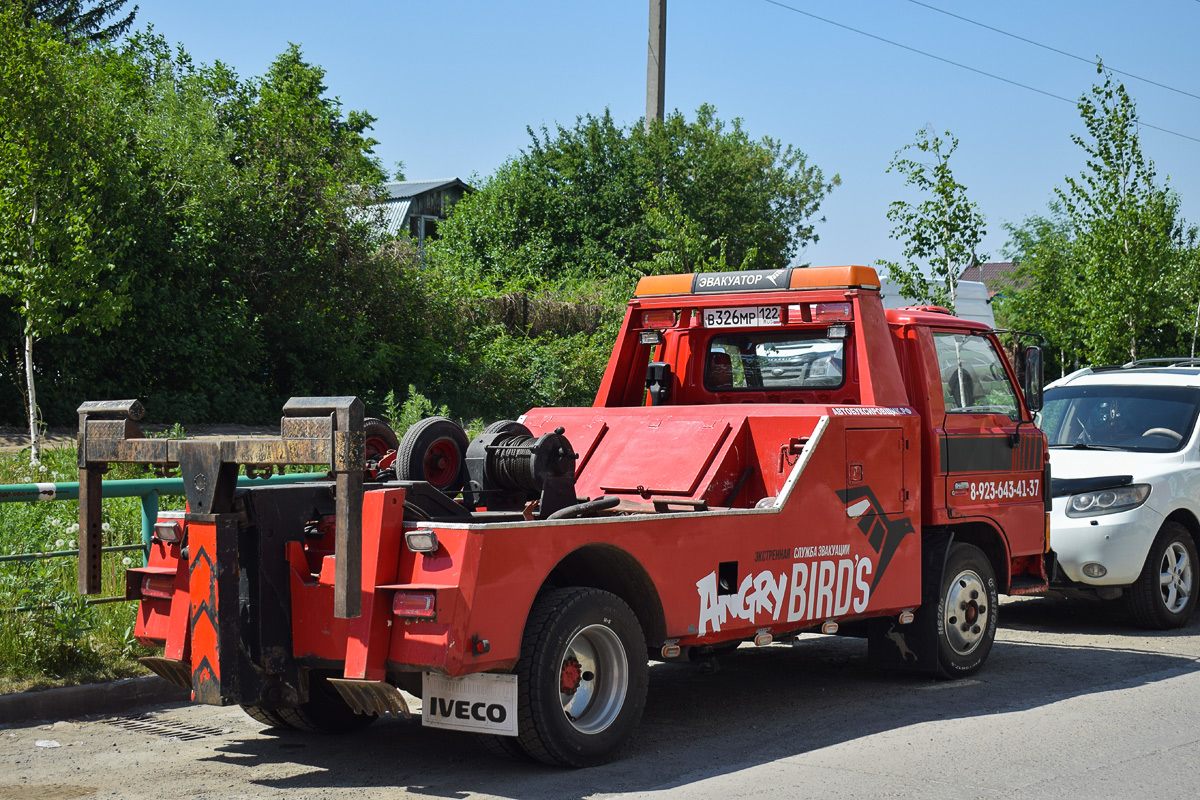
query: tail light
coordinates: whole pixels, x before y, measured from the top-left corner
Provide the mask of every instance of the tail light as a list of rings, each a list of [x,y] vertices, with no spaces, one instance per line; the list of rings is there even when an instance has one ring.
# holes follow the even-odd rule
[[[141,591],[142,596],[147,598],[172,599],[173,594],[174,576],[146,576],[142,578]]]
[[[829,303],[817,303],[811,304],[812,322],[846,321],[853,319],[852,304],[848,302],[831,302]]]
[[[434,620],[436,616],[436,594],[432,592],[397,591],[393,597],[392,610],[394,615],[400,617]]]
[[[672,327],[676,324],[677,316],[677,311],[673,309],[656,309],[644,311],[642,315],[642,327],[647,328],[667,328]]]

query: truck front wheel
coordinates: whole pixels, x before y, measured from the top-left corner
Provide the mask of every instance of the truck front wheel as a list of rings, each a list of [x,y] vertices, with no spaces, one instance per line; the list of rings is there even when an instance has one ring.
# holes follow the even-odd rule
[[[588,588],[573,588],[548,591],[535,601],[525,628],[518,668],[518,711],[521,748],[530,756],[546,763],[575,767],[593,766],[611,761],[629,739],[642,714],[648,688],[648,667],[644,634],[636,616],[624,601],[609,592]]]
[[[947,678],[963,677],[975,673],[985,662],[994,642],[997,624],[998,593],[993,569],[986,555],[978,548],[970,544],[956,543],[951,546],[944,567],[937,616],[938,650],[938,675]]]

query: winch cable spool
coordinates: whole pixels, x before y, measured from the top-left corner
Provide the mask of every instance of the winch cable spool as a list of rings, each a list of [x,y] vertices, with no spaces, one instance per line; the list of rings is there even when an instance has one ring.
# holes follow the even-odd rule
[[[531,436],[527,437],[517,435],[493,444],[488,450],[487,473],[503,488],[509,490],[522,490],[528,492],[538,492],[542,489],[535,473],[539,441]],[[559,428],[556,432],[561,436],[563,429]]]
[[[577,456],[561,427],[535,438],[525,427],[513,422],[478,436],[468,450],[467,461],[471,490],[480,492],[489,510],[515,509],[532,500],[540,500],[538,517],[543,519],[558,510],[577,503],[574,491],[574,472]]]

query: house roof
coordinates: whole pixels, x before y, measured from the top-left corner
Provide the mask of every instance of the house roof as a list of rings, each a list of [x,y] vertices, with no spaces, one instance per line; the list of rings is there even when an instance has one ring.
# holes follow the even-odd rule
[[[411,205],[410,199],[384,201],[381,205],[381,224],[384,231],[389,235],[393,236],[402,231]]]
[[[988,262],[969,266],[963,269],[959,276],[959,281],[975,281],[983,283],[988,289],[989,296],[993,296],[1006,286],[1013,286],[1016,282],[1016,273],[1019,267],[1017,262]]]
[[[1000,283],[1011,283],[1011,274],[1017,270],[1018,266],[1015,262],[987,262],[981,264],[977,264],[964,268],[958,278],[959,280],[974,281],[982,282],[990,286]]]
[[[410,199],[423,193],[451,186],[457,186],[466,190],[470,189],[469,185],[457,178],[417,181],[404,181],[385,183],[384,188],[387,193],[387,200]]]

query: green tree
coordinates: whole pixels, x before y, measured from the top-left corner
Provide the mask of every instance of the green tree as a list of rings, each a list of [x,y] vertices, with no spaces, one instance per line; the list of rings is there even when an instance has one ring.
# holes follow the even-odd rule
[[[83,398],[135,396],[145,399],[150,416],[180,421],[260,421],[276,415],[282,401],[293,394],[359,394],[369,402],[411,382],[422,382],[440,365],[429,356],[451,351],[434,333],[442,310],[431,311],[416,251],[404,242],[382,242],[367,211],[382,174],[370,152],[369,115],[346,111],[327,93],[321,68],[305,61],[298,48],[289,48],[262,78],[242,80],[224,65],[198,66],[160,38],[139,33],[126,40],[119,51],[108,46],[79,50],[80,58],[104,64],[112,95],[119,98],[127,138],[128,200],[99,207],[96,225],[135,231],[116,262],[127,306],[117,325],[101,334],[78,327],[40,343],[39,358],[56,367],[38,379],[46,385],[44,410],[48,419],[67,421]],[[0,336],[12,338],[7,325],[0,325]]]
[[[440,228],[439,263],[497,289],[530,288],[565,279],[633,277],[661,268],[654,257],[665,249],[663,217],[672,225],[687,219],[696,234],[716,243],[730,268],[785,267],[806,243],[817,240],[814,218],[824,197],[840,181],[836,176],[828,181],[803,153],[767,137],[754,141],[736,120],[726,125],[707,104],[689,121],[676,111],[646,131],[641,120],[626,128],[616,124],[609,113],[578,118],[574,126],[530,131],[531,145],[507,163],[456,208],[450,220]],[[697,264],[677,262],[673,268],[692,269]]]
[[[1186,313],[1184,309],[1195,307],[1184,298],[1195,298],[1195,289],[1176,280],[1184,266],[1187,239],[1194,237],[1179,217],[1179,197],[1157,182],[1154,164],[1141,153],[1136,105],[1124,87],[1099,66],[1104,79],[1077,103],[1087,135],[1074,134],[1071,139],[1084,151],[1087,167],[1078,177],[1067,177],[1065,188],[1055,188],[1072,233],[1074,258],[1078,269],[1076,304],[1083,321],[1083,356],[1089,363],[1108,363],[1143,357],[1160,348],[1178,346],[1163,339],[1163,321]]]
[[[637,277],[656,273],[788,266],[806,243],[816,240],[815,222],[820,203],[840,179],[829,179],[799,151],[767,137],[752,140],[738,120],[725,124],[707,104],[690,121],[677,111],[646,129],[641,120],[628,127],[619,126],[608,113],[578,118],[573,126],[530,131],[531,143],[456,206],[430,251],[430,277],[448,288],[434,301],[444,308],[431,339],[445,344],[437,386],[417,383],[418,388],[464,415],[512,416],[534,405],[587,404],[594,396],[626,301]]]
[[[986,233],[985,218],[976,205],[967,198],[966,187],[955,179],[949,160],[958,147],[959,141],[948,131],[940,138],[930,126],[918,131],[916,141],[898,150],[888,169],[904,175],[906,187],[913,187],[926,198],[916,205],[904,200],[892,202],[886,215],[893,226],[891,237],[904,243],[905,264],[880,260],[877,264],[887,268],[888,278],[896,284],[904,295],[921,302],[954,309],[958,277],[964,268],[988,258],[977,250]]]
[[[0,11],[0,154],[0,292],[13,300],[22,321],[26,403],[34,459],[39,458],[40,438],[34,346],[39,339],[59,335],[77,327],[96,331],[114,325],[126,303],[127,282],[113,264],[117,254],[126,246],[131,231],[112,222],[107,210],[127,203],[126,143],[120,97],[107,77],[104,61],[66,45],[44,24],[23,25],[17,8],[10,6]]]
[[[138,6],[123,17],[118,16],[128,0],[92,0],[86,3],[82,0],[15,0],[23,7],[23,19],[27,24],[37,19],[47,24],[72,41],[108,42],[129,31],[138,10]],[[110,22],[114,16],[118,18]]]
[[[993,304],[1000,327],[1037,332],[1044,336],[1048,347],[1048,362],[1057,362],[1062,375],[1077,365],[1087,330],[1079,306],[1084,299],[1071,228],[1060,203],[1053,202],[1046,216],[1032,215],[1019,224],[1008,223],[1004,227],[1010,238],[1004,254],[1019,265],[1011,284],[1002,287]]]

